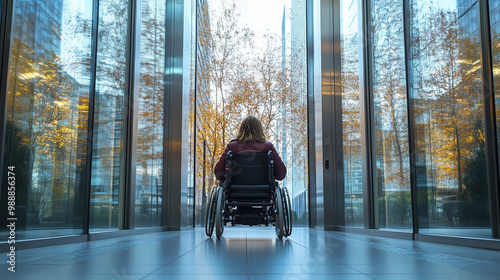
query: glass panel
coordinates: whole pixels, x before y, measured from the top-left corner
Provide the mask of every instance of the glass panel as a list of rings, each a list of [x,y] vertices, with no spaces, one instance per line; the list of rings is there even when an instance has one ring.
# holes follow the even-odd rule
[[[375,178],[374,186],[377,199],[376,203],[378,211],[379,228],[386,228],[404,230],[412,230],[411,194],[410,189],[409,157],[406,90],[404,26],[403,17],[403,1],[371,0],[372,57],[374,120],[374,137],[373,142],[375,154]]]
[[[142,0],[142,9],[141,38],[140,87],[138,110],[138,134],[135,214],[135,227],[160,226],[162,196],[163,131],[164,97],[165,87],[164,83],[165,55],[165,1],[155,0]]]
[[[306,4],[305,0],[277,1],[257,0],[252,1],[200,1],[199,6],[207,14],[199,17],[198,28],[197,85],[196,107],[197,111],[196,130],[196,209],[199,223],[202,212],[201,204],[206,200],[205,196],[216,183],[212,168],[219,158],[227,143],[236,136],[239,123],[248,115],[254,115],[262,121],[268,141],[272,142],[288,168],[287,178],[281,183],[289,189],[295,225],[308,225],[307,176],[307,118],[306,63]],[[205,145],[205,158],[203,151]]]
[[[125,143],[124,138],[126,134],[126,111],[124,113],[126,61],[126,54],[128,7],[128,0],[113,1],[105,0],[99,2],[99,39],[97,52],[96,95],[94,119],[94,129],[91,189],[90,224],[91,231],[99,231],[117,229],[119,210],[118,204],[121,184],[123,179],[121,170],[124,169],[124,163]]]
[[[411,0],[410,4],[411,26],[412,81],[413,87],[412,93],[415,122],[415,139],[419,220],[420,232],[426,233],[491,238],[488,190],[486,171],[483,115],[483,101],[481,88],[478,1],[466,0],[435,2],[423,0]]]
[[[493,71],[494,76],[495,96],[496,119],[497,121],[497,137],[498,143],[497,147],[500,147],[500,0],[489,0],[490,18],[490,22],[491,34]],[[499,158],[500,156],[500,148],[498,148]]]
[[[15,201],[16,235],[17,239],[39,238],[82,233],[83,209],[82,186],[86,161],[88,106],[90,81],[89,64],[91,53],[92,0],[73,1],[51,0],[19,0],[14,2],[11,42],[11,58],[8,72],[5,152],[2,173],[6,175],[11,171],[9,180],[15,187]],[[7,205],[7,184],[2,184],[1,206]],[[7,208],[0,211],[2,225],[7,221]],[[7,227],[1,226],[1,232],[5,231]]]
[[[276,139],[274,143],[280,143],[281,147],[276,149],[281,153],[288,170],[287,176],[283,182],[283,186],[287,188],[290,193],[293,222],[297,225],[309,225],[308,204],[308,185],[307,136],[307,69],[306,46],[306,0],[291,0],[288,8],[288,3],[284,0],[284,13],[282,17],[281,48],[281,61],[283,77],[287,82],[282,85],[281,96],[285,98],[285,105],[282,110],[281,116],[277,118],[278,122],[274,128],[270,128],[271,132],[275,129],[282,132],[275,133],[272,138]]]
[[[360,115],[359,92],[358,35],[358,1],[354,0],[345,0],[340,1],[341,9],[341,54],[342,116],[344,171],[345,207],[345,225],[350,226],[364,226],[363,205],[362,169],[361,160],[361,146]]]

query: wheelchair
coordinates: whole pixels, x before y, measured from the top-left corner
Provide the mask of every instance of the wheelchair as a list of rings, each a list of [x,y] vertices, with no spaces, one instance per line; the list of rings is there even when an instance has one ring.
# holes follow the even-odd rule
[[[280,240],[291,235],[292,231],[292,216],[290,198],[287,189],[280,187],[274,177],[274,163],[272,151],[265,154],[234,154],[229,150],[226,159],[226,178],[210,191],[205,219],[205,230],[208,237],[212,237],[214,226],[217,240],[223,235],[224,227],[229,223],[233,226],[238,224],[245,225],[274,225],[277,236]]]

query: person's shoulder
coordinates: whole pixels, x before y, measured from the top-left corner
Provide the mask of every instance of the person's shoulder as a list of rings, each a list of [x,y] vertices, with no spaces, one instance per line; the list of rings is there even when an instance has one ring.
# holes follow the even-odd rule
[[[227,145],[227,147],[229,147],[237,145],[240,143],[237,139],[232,139]]]
[[[270,141],[266,141],[264,142],[263,142],[266,147],[266,148],[270,148],[274,147],[273,143],[269,142]]]

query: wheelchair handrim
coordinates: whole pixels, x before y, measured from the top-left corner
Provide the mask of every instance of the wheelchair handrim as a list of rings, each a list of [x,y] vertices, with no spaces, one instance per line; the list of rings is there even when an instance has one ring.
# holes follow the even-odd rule
[[[292,232],[292,221],[291,206],[289,194],[287,189],[283,187],[283,191],[284,197],[282,198],[284,202],[285,214],[285,236],[290,236]]]
[[[275,187],[275,205],[277,212],[276,210],[275,225],[275,229],[277,237],[281,240],[283,238],[284,234],[284,229],[283,225],[284,221],[283,210],[283,205],[281,195],[281,191],[279,187]]]
[[[205,220],[205,227],[206,233],[208,237],[211,237],[213,233],[214,223],[214,218],[213,220],[214,212],[214,197],[216,193],[215,190],[217,188],[212,188],[209,195],[209,199],[208,204]]]
[[[216,235],[217,239],[218,239],[222,236],[224,229],[223,215],[224,201],[223,187],[218,187],[217,192],[217,205],[215,213],[214,212],[215,217],[215,221]]]

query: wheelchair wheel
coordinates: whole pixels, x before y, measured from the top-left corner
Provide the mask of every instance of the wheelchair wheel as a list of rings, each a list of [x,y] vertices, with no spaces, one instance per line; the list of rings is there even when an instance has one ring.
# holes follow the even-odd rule
[[[291,235],[292,231],[292,216],[291,203],[288,191],[286,188],[282,188],[283,193],[282,194],[283,205],[284,211],[284,221],[285,219],[284,228],[284,233],[285,237],[287,237]]]
[[[214,226],[214,222],[216,203],[217,199],[215,189],[216,191],[216,187],[213,187],[210,192],[207,206],[207,210],[205,218],[205,224],[206,236],[211,237],[213,232]]]
[[[284,234],[284,213],[283,208],[282,197],[280,187],[277,186],[275,189],[275,205],[276,209],[275,224],[275,229],[277,237],[281,240],[283,238]]]
[[[224,203],[224,196],[223,189],[222,187],[218,187],[216,193],[217,191],[217,204],[215,214],[215,222],[216,236],[219,240],[223,233],[224,229],[224,224],[223,220],[224,216],[223,217]]]

